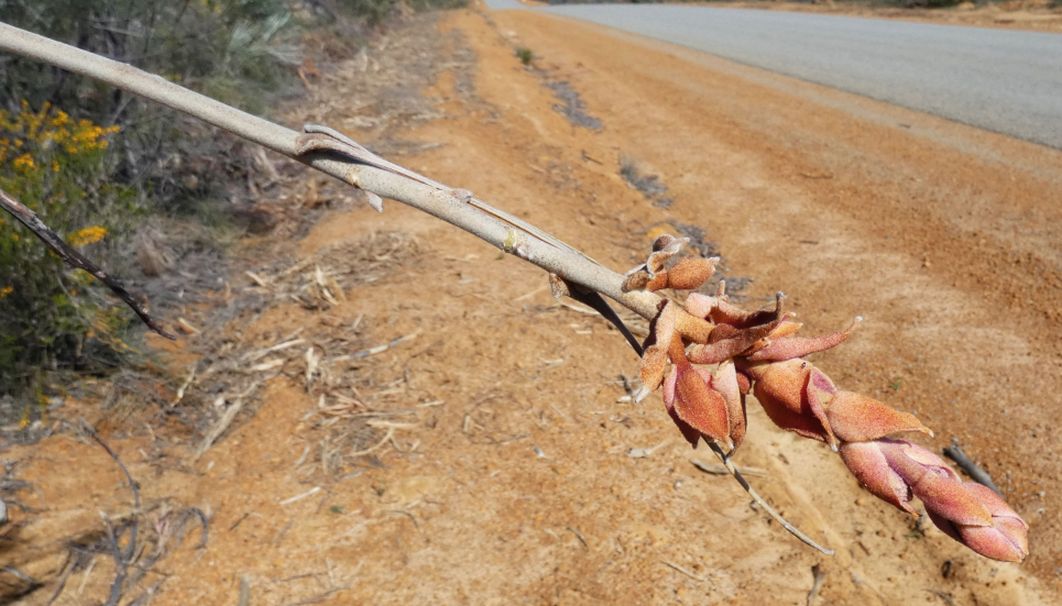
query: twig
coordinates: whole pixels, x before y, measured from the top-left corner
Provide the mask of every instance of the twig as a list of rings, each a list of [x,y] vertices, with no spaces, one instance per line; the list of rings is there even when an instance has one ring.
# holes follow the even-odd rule
[[[63,592],[70,577],[77,565],[76,556],[72,548],[68,547],[67,557],[62,568],[62,573],[59,578],[55,583],[55,587],[49,599],[45,604],[47,606],[52,606]],[[86,577],[91,570],[86,569],[82,584],[83,585]],[[81,594],[81,587],[77,593]],[[94,558],[91,562],[95,562]]]
[[[193,457],[193,461],[198,460],[228,428],[241,410],[247,397],[260,385],[260,381],[255,381],[243,392],[237,396],[235,402],[225,411],[220,419],[205,437]]]
[[[813,606],[818,594],[825,579],[826,575],[819,563],[817,563],[812,566],[811,570],[813,575],[813,584],[807,596],[806,605],[809,606]]]
[[[699,582],[704,582],[706,579],[695,574],[691,571],[686,568],[672,562],[662,560],[662,563],[676,571],[690,578]]]
[[[778,522],[781,526],[802,542],[826,555],[833,555],[834,551],[819,544],[790,523],[757,493],[734,465],[727,454],[723,452],[722,448],[712,440],[704,440],[729,472],[755,502],[763,508],[771,518]]]
[[[291,606],[305,606],[322,602],[324,601],[336,593],[347,589],[351,587],[351,584],[347,584],[333,587],[317,595],[292,603]]]
[[[249,606],[251,592],[249,575],[241,574],[239,581],[238,606]]]
[[[204,438],[192,460],[198,460],[228,428],[241,410],[245,401],[241,398],[232,404],[223,414],[219,420]]]
[[[197,365],[193,364],[190,368],[189,374],[185,381],[179,386],[174,399],[170,404],[171,407],[177,406],[183,399],[188,388],[191,386],[195,379],[197,370]]]
[[[649,447],[636,447],[628,449],[627,455],[632,458],[645,458],[650,456],[658,450],[670,444],[670,440],[665,440],[653,446]]]
[[[102,282],[135,312],[146,325],[160,335],[171,340],[176,340],[176,336],[168,331],[151,318],[147,310],[134,295],[127,291],[119,279],[109,275],[78,251],[69,245],[50,228],[30,209],[4,191],[0,189],[0,207],[21,223],[66,263],[70,266],[84,270]],[[0,29],[4,24],[0,23]]]
[[[394,339],[386,343],[352,353],[348,356],[339,356],[337,360],[342,361],[346,359],[356,360],[366,358],[386,351],[406,341],[413,340],[419,335],[420,331],[418,330],[414,332]]]
[[[574,527],[569,526],[565,528],[573,533],[582,545],[584,548],[588,548],[588,544],[586,540],[580,532]]]
[[[0,568],[0,572],[5,572],[17,578],[25,584],[19,591],[12,593],[5,593],[3,597],[14,600],[29,595],[44,585],[44,584],[13,566],[8,565]]]
[[[107,539],[111,549],[112,556],[115,561],[116,571],[105,606],[118,606],[120,602],[126,577],[128,570],[128,562],[125,558],[118,544],[118,539],[113,526],[105,514],[99,512],[106,528]]]
[[[394,437],[395,429],[394,427],[388,427],[385,436],[376,444],[366,449],[350,453],[349,457],[354,457],[363,456],[371,453],[383,446]]]
[[[117,606],[120,601],[129,563],[133,560],[137,545],[138,531],[138,519],[141,509],[141,499],[139,491],[139,486],[117,454],[96,432],[85,420],[81,418],[80,423],[81,430],[99,444],[115,462],[125,476],[131,492],[133,496],[134,508],[130,523],[130,536],[127,548],[124,553],[120,548],[114,529],[107,517],[103,517],[116,566],[116,573],[106,605],[111,606]]]
[[[323,489],[319,486],[315,486],[307,491],[283,500],[279,502],[279,505],[286,506],[319,493]]]
[[[969,458],[962,449],[955,438],[953,438],[950,445],[943,448],[944,455],[953,460],[972,480],[989,488],[998,494],[1001,494],[1000,489],[996,486],[988,473]]]
[[[730,475],[730,471],[725,466],[707,463],[696,459],[690,459],[690,463],[694,465],[700,471],[713,475]],[[744,475],[749,476],[758,476],[762,477],[767,475],[766,471],[760,468],[748,467],[736,467],[737,470]]]

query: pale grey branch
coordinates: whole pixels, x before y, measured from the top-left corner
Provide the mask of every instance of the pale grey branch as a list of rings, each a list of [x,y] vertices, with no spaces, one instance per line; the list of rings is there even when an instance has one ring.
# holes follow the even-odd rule
[[[313,153],[300,156],[297,141],[301,133],[239,110],[147,72],[0,22],[0,49],[96,79],[185,113],[294,159],[366,191],[404,203],[441,219],[570,282],[606,296],[648,319],[656,315],[661,297],[646,291],[622,292],[623,276],[602,266],[570,247],[556,245],[560,241],[543,232],[503,220],[509,215],[481,202],[474,204],[449,192],[386,169],[364,164],[351,158],[321,153]],[[493,214],[482,207],[498,211]]]

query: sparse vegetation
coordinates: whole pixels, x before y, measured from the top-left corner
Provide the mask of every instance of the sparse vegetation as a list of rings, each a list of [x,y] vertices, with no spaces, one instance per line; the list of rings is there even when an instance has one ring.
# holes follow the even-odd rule
[[[518,47],[515,51],[516,56],[520,59],[521,63],[525,66],[530,66],[533,62],[535,57],[533,52],[531,49],[524,47]]]
[[[64,234],[74,247],[91,247],[95,254],[105,253],[112,239],[128,231],[134,196],[130,187],[112,182],[113,158],[106,153],[111,139],[119,130],[117,126],[102,127],[87,119],[74,120],[70,115],[47,102],[35,109],[24,99],[15,113],[0,110],[0,187],[34,208],[40,217]],[[0,218],[0,396],[35,383],[39,371],[61,365],[84,367],[92,352],[116,352],[126,348],[118,335],[127,322],[121,310],[107,305],[103,294],[88,274],[64,272],[62,262],[19,225],[8,219]],[[96,363],[114,362],[112,355],[96,356]]]
[[[180,216],[215,230],[243,224],[246,211],[231,204],[247,195],[241,190],[251,161],[239,140],[210,136],[208,126],[120,91],[32,61],[16,57],[0,63],[0,185],[75,245],[91,247],[92,256],[110,270],[127,275],[132,265],[131,218],[151,213]],[[377,26],[406,6],[418,9],[464,5],[464,0],[416,0],[404,5],[394,0],[337,0],[309,3],[296,0],[209,0],[173,3],[162,0],[116,3],[75,0],[0,0],[3,21],[151,71],[251,112],[265,115],[277,100],[298,90],[297,74],[305,61],[299,35],[323,24],[336,29],[338,44],[353,52],[368,33],[366,26]],[[88,274],[68,271],[24,229],[10,222],[0,225],[0,394],[18,395],[39,382],[42,369],[102,370],[114,366],[129,346],[120,336],[132,316],[117,307]],[[148,277],[159,272],[142,269]]]
[[[187,214],[205,208],[204,200],[222,201],[221,191],[246,163],[238,156],[243,147],[227,139],[207,136],[203,125],[130,95],[33,62],[15,58],[0,64],[0,185],[76,246],[88,247],[104,266],[125,273],[133,218],[152,212]],[[299,53],[285,0],[210,1],[177,3],[154,0],[125,3],[79,2],[72,0],[11,0],[0,2],[5,21],[150,70],[255,112],[292,87]],[[18,394],[39,383],[42,370],[61,368],[96,371],[115,366],[122,354],[130,349],[121,336],[130,319],[86,273],[65,271],[57,257],[46,251],[21,225],[0,224],[0,308],[0,394]]]

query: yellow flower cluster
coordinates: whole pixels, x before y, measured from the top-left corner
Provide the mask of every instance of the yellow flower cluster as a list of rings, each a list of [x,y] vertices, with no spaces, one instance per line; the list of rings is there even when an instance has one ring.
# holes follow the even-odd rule
[[[74,233],[69,238],[70,244],[74,246],[84,246],[96,243],[102,240],[108,233],[106,228],[102,226],[97,225],[81,229]]]
[[[106,137],[119,131],[118,126],[102,127],[86,119],[75,121],[65,112],[45,102],[38,111],[33,111],[24,99],[19,112],[13,114],[0,109],[0,166],[10,161],[16,172],[26,173],[36,168],[43,153],[55,149],[60,149],[67,154],[74,155],[104,150],[109,145]],[[60,171],[60,162],[54,159],[46,164],[55,172]]]
[[[0,289],[0,301],[13,293],[14,289],[10,284],[1,288]]]

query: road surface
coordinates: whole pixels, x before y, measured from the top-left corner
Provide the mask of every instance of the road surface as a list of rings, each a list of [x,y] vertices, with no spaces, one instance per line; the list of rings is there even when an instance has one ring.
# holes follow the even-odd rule
[[[1062,150],[1062,35],[1057,34],[918,23],[793,12],[664,5],[573,5],[533,9],[557,15],[580,19],[708,52],[731,60],[892,103]],[[512,0],[486,0],[491,9],[529,8]]]

